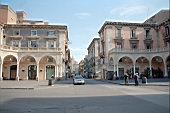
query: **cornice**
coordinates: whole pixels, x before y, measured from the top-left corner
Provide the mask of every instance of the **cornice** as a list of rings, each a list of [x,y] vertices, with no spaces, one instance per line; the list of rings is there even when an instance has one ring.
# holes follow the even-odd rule
[[[27,25],[21,24],[23,25],[17,24],[5,24],[4,26],[5,30],[7,28],[16,28],[29,29],[27,28],[36,29],[56,29],[67,30],[67,26],[63,25]]]
[[[105,21],[105,22],[101,28],[98,33],[100,34],[103,30],[104,30],[105,26],[109,25],[113,25],[121,27],[125,26],[134,27],[134,28],[137,27],[154,27],[159,26],[157,24],[153,24],[139,23],[135,23],[121,22],[117,22]]]

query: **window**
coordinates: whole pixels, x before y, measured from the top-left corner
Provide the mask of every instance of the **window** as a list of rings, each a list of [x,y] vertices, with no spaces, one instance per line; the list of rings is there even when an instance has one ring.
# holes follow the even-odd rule
[[[13,40],[12,44],[13,44],[14,47],[19,47],[19,41],[17,40]]]
[[[116,33],[116,37],[121,37],[121,28],[117,28]]]
[[[48,48],[54,48],[54,41],[49,41],[48,44]]]
[[[36,47],[34,48],[38,47],[38,45],[37,41],[30,41],[30,46],[32,47]]]
[[[117,42],[116,44],[116,48],[123,48],[123,44],[121,42]]]
[[[166,36],[169,36],[170,34],[169,27],[167,26],[166,25],[165,30]]]
[[[37,31],[36,30],[32,30],[31,32],[31,36],[37,36]]]
[[[131,38],[135,38],[135,29],[132,29],[131,32]]]
[[[54,36],[55,35],[55,31],[48,31],[48,36]]]
[[[137,49],[137,44],[136,43],[132,43],[131,46],[132,49]]]
[[[146,38],[149,38],[150,32],[150,30],[148,28],[146,31]]]
[[[14,30],[13,35],[16,36],[20,35],[20,34],[19,30]]]
[[[151,45],[146,45],[146,49],[151,49]]]

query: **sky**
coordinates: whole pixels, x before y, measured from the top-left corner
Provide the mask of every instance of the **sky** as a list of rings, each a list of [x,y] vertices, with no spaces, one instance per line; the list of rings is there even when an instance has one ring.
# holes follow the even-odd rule
[[[0,3],[3,4],[9,5],[14,11],[24,11],[27,13],[27,17],[28,19],[48,21],[50,25],[51,24],[59,24],[63,25],[63,24],[68,26],[69,38],[69,47],[71,51],[71,56],[75,57],[75,60],[79,62],[81,60],[87,55],[87,49],[93,38],[99,37],[98,32],[101,27],[104,23],[105,21],[109,21],[132,22],[144,22],[145,20],[153,15],[162,9],[169,9],[169,0],[0,0]]]

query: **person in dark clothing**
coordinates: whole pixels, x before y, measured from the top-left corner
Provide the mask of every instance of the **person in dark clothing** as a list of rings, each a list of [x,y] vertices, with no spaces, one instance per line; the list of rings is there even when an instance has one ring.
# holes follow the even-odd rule
[[[139,84],[139,77],[137,72],[134,76],[135,82],[135,86],[138,86]]]
[[[124,76],[125,84],[126,85],[128,85],[128,74],[126,72]]]

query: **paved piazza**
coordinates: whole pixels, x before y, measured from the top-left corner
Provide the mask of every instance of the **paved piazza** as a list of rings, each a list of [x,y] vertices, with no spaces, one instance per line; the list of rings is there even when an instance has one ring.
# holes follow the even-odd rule
[[[46,87],[38,88],[33,90],[29,89],[0,89],[0,113],[126,113],[169,113],[169,87],[167,86],[123,86],[99,81],[91,80],[86,80],[86,85],[72,85],[72,80],[68,80],[67,82],[60,82],[56,84],[52,87]]]

